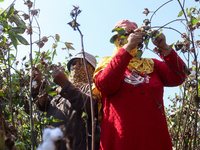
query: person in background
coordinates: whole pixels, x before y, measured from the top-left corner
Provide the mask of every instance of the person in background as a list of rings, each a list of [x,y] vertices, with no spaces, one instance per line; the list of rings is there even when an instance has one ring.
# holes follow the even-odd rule
[[[38,108],[42,111],[47,112],[47,117],[52,117],[56,119],[62,120],[61,122],[51,123],[51,125],[55,127],[59,127],[67,124],[74,109],[76,111],[75,116],[72,120],[67,129],[66,133],[75,137],[74,150],[87,150],[87,137],[88,139],[88,145],[91,150],[91,134],[92,129],[91,120],[90,113],[91,115],[90,95],[89,86],[86,72],[85,67],[83,63],[83,52],[79,52],[67,63],[67,67],[70,73],[69,80],[62,69],[56,66],[52,74],[53,79],[56,84],[62,88],[58,95],[53,96],[47,95],[39,96],[39,89],[41,86],[41,73],[38,67],[35,68],[36,71],[39,72],[37,77],[33,79],[39,85],[35,88],[33,88],[32,94],[33,98],[37,98],[37,104]],[[85,57],[87,64],[89,75],[91,80],[90,82],[92,85],[92,78],[96,65],[96,58],[90,54],[85,52]],[[93,96],[92,101],[93,99],[94,114],[97,115],[98,109],[98,104],[97,100]],[[86,135],[86,125],[82,117],[84,111],[88,116],[87,122],[88,130],[88,135]],[[66,142],[62,140],[58,148],[60,150],[66,150]],[[99,141],[97,140],[95,144],[97,150],[99,146]],[[99,128],[96,128],[96,133],[98,134],[100,133]]]
[[[110,39],[116,45],[112,56],[104,57],[99,63],[95,71],[93,79],[96,87],[100,93],[102,98],[103,115],[101,123],[100,146],[100,150],[172,150],[172,145],[168,130],[164,108],[163,99],[164,86],[172,87],[177,86],[183,83],[186,77],[183,71],[183,67],[185,64],[177,54],[170,46],[166,44],[166,38],[162,32],[153,42],[160,52],[160,56],[164,61],[160,61],[156,59],[138,57],[138,47],[143,41],[145,33],[140,30],[135,22],[132,22],[128,20],[122,20],[115,25],[115,28],[122,28],[126,30],[127,43],[121,43],[121,37],[117,34]],[[154,30],[152,34],[157,36],[158,32]]]

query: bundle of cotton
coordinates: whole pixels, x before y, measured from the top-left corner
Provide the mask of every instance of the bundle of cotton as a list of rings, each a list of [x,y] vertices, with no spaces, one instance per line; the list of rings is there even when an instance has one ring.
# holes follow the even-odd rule
[[[56,150],[56,147],[55,142],[62,139],[63,137],[63,133],[60,129],[60,128],[57,127],[53,129],[48,128],[44,129],[43,135],[42,137],[42,141],[43,139],[42,144],[35,150]]]

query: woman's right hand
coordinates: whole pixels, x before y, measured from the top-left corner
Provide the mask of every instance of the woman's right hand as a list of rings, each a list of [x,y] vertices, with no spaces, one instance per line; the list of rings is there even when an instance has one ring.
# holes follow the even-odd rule
[[[131,33],[128,38],[127,41],[128,39],[128,43],[127,43],[123,46],[124,50],[125,48],[130,54],[132,50],[136,48],[139,44],[143,42],[143,38],[145,35],[145,33],[140,31],[140,29],[136,29],[135,31],[134,29],[134,33]]]

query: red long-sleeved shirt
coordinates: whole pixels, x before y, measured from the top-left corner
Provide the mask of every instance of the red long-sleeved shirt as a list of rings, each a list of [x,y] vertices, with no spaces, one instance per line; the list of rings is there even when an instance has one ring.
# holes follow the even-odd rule
[[[182,70],[184,63],[174,50],[167,56],[162,58],[166,61],[164,62],[154,59],[154,71],[148,75],[149,77],[149,83],[145,83],[138,87],[125,82],[124,83],[125,73],[127,76],[131,72],[126,68],[132,58],[132,57],[125,49],[121,48],[104,70],[98,73],[95,78],[95,82],[96,86],[102,95],[103,111],[103,116],[101,124],[100,149],[103,150],[171,150],[172,148],[171,140],[169,134],[163,104],[163,90],[164,86],[177,86],[183,83],[185,78],[185,75]]]

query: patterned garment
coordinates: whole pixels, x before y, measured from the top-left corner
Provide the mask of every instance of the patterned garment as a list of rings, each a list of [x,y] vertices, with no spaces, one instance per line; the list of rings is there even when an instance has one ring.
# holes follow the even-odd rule
[[[130,61],[128,65],[129,66],[127,66],[130,71],[135,71],[139,73],[149,74],[153,72],[154,64],[153,60],[149,58],[141,58],[135,57],[135,55],[137,52],[138,48],[137,47],[131,51],[131,54],[133,57]],[[115,48],[113,52],[113,55],[111,56],[107,56],[102,59],[97,66],[97,68],[94,73],[93,79],[95,79],[95,76],[107,66],[107,65],[113,58],[120,48],[121,47],[126,43],[119,44],[122,42],[120,42],[120,38],[119,38],[115,40],[114,45],[115,43]]]
[[[82,59],[79,59],[77,60],[80,60],[80,62],[79,66],[73,65],[73,62],[70,68],[70,72],[69,81],[75,85],[75,86],[80,88],[82,85],[87,84],[88,84],[88,80],[86,70],[85,72],[85,67],[82,61]],[[87,64],[88,70],[90,78],[91,82],[92,80],[94,69],[94,67],[88,63]],[[75,62],[77,59],[74,60]]]

